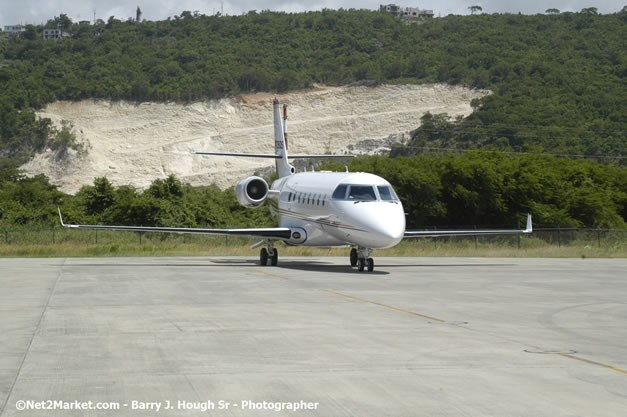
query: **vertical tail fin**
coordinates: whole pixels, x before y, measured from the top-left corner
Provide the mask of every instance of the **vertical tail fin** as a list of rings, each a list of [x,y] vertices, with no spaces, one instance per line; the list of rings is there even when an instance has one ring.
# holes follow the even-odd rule
[[[285,143],[285,148],[287,151],[288,147],[288,139],[287,120],[288,116],[287,115],[287,104],[283,104],[283,127]]]
[[[284,130],[284,125],[286,129],[286,118],[285,120],[285,126],[281,117],[280,105],[278,100],[276,97],[273,102],[274,110],[274,126],[275,148],[275,153],[277,157],[276,162],[276,170],[279,178],[291,175],[295,172],[295,168],[288,162],[288,157],[286,137],[286,133]]]

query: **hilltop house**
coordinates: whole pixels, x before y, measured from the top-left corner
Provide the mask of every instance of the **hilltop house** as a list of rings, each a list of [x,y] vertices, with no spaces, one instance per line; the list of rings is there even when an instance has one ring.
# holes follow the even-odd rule
[[[433,17],[434,15],[433,10],[423,10],[418,8],[408,7],[404,8],[395,4],[389,4],[385,5],[381,5],[379,10],[390,13],[397,17],[409,19],[414,18],[420,18]]]
[[[19,25],[5,25],[4,28],[4,32],[7,36],[8,37],[17,36],[24,32],[25,32],[26,28],[25,25],[17,24]]]
[[[43,32],[43,38],[46,40],[61,40],[70,36],[70,34],[61,30],[62,29],[44,29]]]

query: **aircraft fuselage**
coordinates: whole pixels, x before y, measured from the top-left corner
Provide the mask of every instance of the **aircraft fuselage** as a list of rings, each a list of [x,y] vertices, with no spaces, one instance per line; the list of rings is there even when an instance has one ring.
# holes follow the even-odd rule
[[[393,191],[389,182],[378,176],[366,173],[323,172],[299,173],[279,179],[273,183],[271,189],[280,192],[270,196],[272,213],[279,217],[279,227],[300,228],[306,230],[307,238],[301,245],[310,246],[356,246],[372,248],[385,248],[394,246],[402,240],[405,230],[405,220],[403,207]],[[345,188],[337,189],[344,184]]]

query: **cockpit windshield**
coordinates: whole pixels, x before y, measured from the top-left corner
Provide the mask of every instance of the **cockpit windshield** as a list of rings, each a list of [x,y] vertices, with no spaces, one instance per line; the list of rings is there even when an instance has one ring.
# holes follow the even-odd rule
[[[332,199],[339,200],[366,201],[399,201],[398,197],[390,185],[379,185],[375,187],[374,185],[365,185],[343,184],[339,184],[336,188],[332,195]]]
[[[333,200],[334,199],[341,200],[345,199],[348,186],[344,184],[340,184],[335,190],[332,195]]]
[[[367,185],[351,185],[349,190],[348,197],[349,200],[368,201],[373,201],[377,199],[373,186]]]
[[[378,191],[382,201],[397,201],[399,200],[396,194],[392,188],[391,186],[383,185],[379,185],[381,186],[377,186]]]

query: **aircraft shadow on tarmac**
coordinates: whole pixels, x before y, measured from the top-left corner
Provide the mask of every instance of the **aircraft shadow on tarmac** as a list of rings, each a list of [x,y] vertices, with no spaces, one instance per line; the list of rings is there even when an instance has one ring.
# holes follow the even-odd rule
[[[330,273],[359,273],[356,268],[352,268],[348,265],[340,265],[333,263],[322,261],[305,260],[301,261],[280,261],[279,265],[275,267],[260,267],[257,259],[226,259],[222,260],[213,260],[208,263],[117,263],[113,264],[99,263],[66,265],[63,267],[161,267],[202,268],[224,266],[231,267],[254,266],[261,268],[265,271],[280,270],[293,270]],[[426,267],[448,269],[446,268],[501,267],[507,267],[516,266],[516,264],[487,264],[465,264],[459,263],[456,264],[376,264],[374,272],[361,272],[361,274],[378,275],[389,275],[388,269],[412,267],[424,268]]]
[[[345,265],[339,265],[332,263],[321,261],[314,261],[308,260],[306,261],[281,261],[277,267],[267,267],[269,271],[272,268],[324,272],[337,273],[358,272],[356,268]],[[361,272],[369,274],[389,274],[389,272],[379,270],[379,268],[388,269],[411,267],[434,267],[439,268],[462,267],[468,268],[477,267],[493,267],[514,266],[517,264],[375,264],[375,270],[372,272]],[[239,259],[237,260],[229,259],[223,260],[213,260],[214,263],[224,266],[239,266],[243,265],[258,266],[258,261],[255,259]]]

